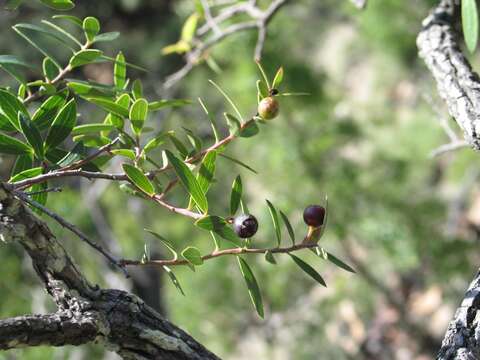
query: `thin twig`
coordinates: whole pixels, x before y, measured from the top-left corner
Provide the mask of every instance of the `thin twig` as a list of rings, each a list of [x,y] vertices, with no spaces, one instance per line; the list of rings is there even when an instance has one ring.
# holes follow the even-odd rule
[[[56,192],[61,192],[62,190],[63,189],[59,187],[55,187],[53,188],[49,188],[42,190],[37,191],[25,192],[23,193],[29,196],[31,196],[45,193]]]
[[[72,164],[65,167],[61,168],[62,171],[76,169],[80,168],[84,165],[90,162],[105,152],[109,152],[111,148],[115,145],[120,141],[120,137],[117,137],[109,143],[101,147],[95,152],[88,156]]]
[[[301,250],[314,248],[318,246],[316,243],[311,243],[307,244],[299,244],[288,247],[262,248],[232,248],[223,250],[213,251],[212,253],[202,256],[202,260],[206,261],[213,258],[230,255],[253,254],[265,254],[266,252],[277,253],[289,253]],[[129,266],[169,266],[186,265],[190,262],[184,259],[153,260],[144,261],[123,259],[119,261],[122,265]]]
[[[463,140],[458,140],[453,142],[442,145],[435,149],[431,151],[430,156],[431,158],[439,156],[448,152],[450,152],[463,148],[470,147],[470,145],[467,141]]]
[[[74,225],[70,223],[59,215],[55,213],[41,204],[29,198],[24,192],[18,191],[13,190],[14,195],[24,202],[36,208],[44,213],[59,223],[63,227],[69,230],[76,235],[90,246],[102,254],[106,258],[115,266],[121,269],[124,273],[127,278],[129,276],[123,264],[117,259],[112,255],[107,252],[102,246],[91,240],[82,232]]]

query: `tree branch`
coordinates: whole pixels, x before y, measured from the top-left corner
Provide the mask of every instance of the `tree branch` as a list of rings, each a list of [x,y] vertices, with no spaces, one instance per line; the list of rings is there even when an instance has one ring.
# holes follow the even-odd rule
[[[480,77],[473,71],[471,66],[461,51],[454,26],[458,20],[459,0],[441,0],[422,24],[422,29],[417,38],[417,45],[421,56],[435,79],[440,96],[446,101],[449,112],[463,131],[466,141],[475,149],[480,150]],[[480,355],[480,326],[479,322],[480,298],[480,271],[472,281],[446,332],[441,349],[437,356],[438,360],[457,360],[478,359]]]
[[[60,318],[65,329],[72,329],[64,336],[71,335],[73,331],[78,331],[78,338],[85,342],[91,339],[104,343],[106,347],[116,352],[125,359],[199,359],[219,359],[186,333],[164,319],[135,295],[120,290],[104,289],[91,285],[78,269],[59,241],[55,239],[45,223],[36,218],[26,206],[12,194],[8,185],[0,184],[0,240],[7,243],[17,243],[27,251],[32,260],[33,266],[48,292],[57,304]],[[12,340],[0,329],[0,338],[4,337],[2,344],[5,348],[15,347],[14,341],[20,341],[17,346],[22,346],[22,341],[30,346],[44,344],[48,340],[31,337],[21,337],[26,334],[22,330],[27,319],[18,318],[6,320],[2,324],[16,324],[19,335],[12,334]],[[37,318],[36,323],[41,327],[50,321],[54,321],[54,314]],[[67,338],[59,338],[58,346],[63,341],[67,342]],[[85,319],[91,319],[87,323],[77,324]]]

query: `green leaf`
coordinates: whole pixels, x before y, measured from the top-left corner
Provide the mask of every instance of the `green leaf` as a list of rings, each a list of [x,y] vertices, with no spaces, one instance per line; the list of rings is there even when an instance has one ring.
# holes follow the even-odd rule
[[[42,63],[42,67],[43,73],[45,77],[48,81],[51,81],[56,78],[56,77],[59,73],[59,69],[51,59],[47,57],[45,57]]]
[[[32,200],[33,200],[42,205],[46,205],[48,194],[47,192],[44,192],[33,195],[32,196]],[[46,190],[48,187],[48,183],[46,182],[42,182],[44,183],[38,183],[33,185],[28,189],[33,192],[42,191]],[[44,213],[40,210],[32,207],[32,211],[33,211],[39,215],[41,215]]]
[[[61,42],[63,45],[63,39],[61,40],[44,29],[30,24],[18,24],[12,27],[15,31],[36,49],[40,52],[45,56],[50,58],[54,62],[57,67],[61,68],[61,61],[57,58],[55,54],[48,49],[51,44],[45,41],[45,39],[37,35],[48,35],[49,37]]]
[[[270,83],[265,71],[259,60],[256,60],[256,63],[259,69],[264,81],[267,86],[268,89],[271,89]]]
[[[229,129],[229,131],[230,135],[237,136],[239,132],[241,125],[240,121],[234,116],[228,113],[224,113],[224,116],[227,122]]]
[[[259,128],[256,122],[254,121],[249,121],[244,128],[240,130],[239,135],[240,137],[249,138],[247,137],[252,137],[259,133]]]
[[[131,165],[127,164],[123,164],[122,166],[127,176],[132,182],[136,186],[141,190],[150,196],[155,195],[155,190],[153,185],[150,181],[141,170]]]
[[[50,97],[42,103],[40,107],[36,110],[32,118],[32,120],[41,131],[50,126],[51,123],[55,117],[59,108],[63,107],[65,104],[68,91],[65,91],[54,95]]]
[[[114,82],[115,86],[119,89],[123,89],[125,85],[126,81],[126,71],[125,58],[122,52],[119,52],[115,60],[114,67]]]
[[[179,107],[191,104],[191,100],[181,99],[175,99],[169,100],[163,99],[165,100],[154,101],[149,103],[148,106],[149,111],[156,111],[169,107]]]
[[[244,243],[235,233],[226,221],[222,218],[218,216],[213,215],[209,215],[203,217],[195,222],[195,225],[203,229],[208,231],[212,231],[217,234],[224,239],[232,243],[238,247],[243,247]]]
[[[265,253],[265,260],[270,263],[276,265],[277,263],[271,251],[267,250]]]
[[[188,262],[195,266],[198,266],[203,264],[203,260],[200,251],[196,248],[191,246],[184,249],[181,254]]]
[[[32,149],[28,145],[14,138],[0,132],[0,153],[19,155],[24,154],[32,154]]]
[[[172,132],[168,132],[169,138],[170,140],[178,151],[179,151],[180,154],[184,159],[188,157],[189,156],[189,152],[185,146],[175,135],[173,131]]]
[[[148,114],[148,102],[142,98],[138,98],[132,105],[130,109],[130,113],[129,115],[131,122],[133,132],[138,135],[141,133],[144,123]]]
[[[13,183],[27,179],[37,176],[41,175],[43,171],[43,167],[34,167],[36,168],[32,168],[24,170],[10,178],[8,182]]]
[[[245,260],[238,256],[237,257],[238,263],[243,277],[245,280],[250,297],[253,304],[258,314],[262,318],[264,318],[264,314],[263,303],[259,287],[254,275],[252,271],[249,266]]]
[[[190,43],[195,35],[195,33],[198,21],[198,15],[199,14],[195,13],[188,17],[183,26],[181,36],[181,41],[188,43]]]
[[[202,190],[206,195],[212,182],[214,178],[216,158],[217,152],[213,150],[207,153],[204,157],[200,166],[199,171],[197,177],[198,182]]]
[[[478,41],[479,23],[479,17],[477,5],[476,0],[461,0],[461,10],[462,26],[465,42],[469,51],[472,53],[474,52],[477,46]]]
[[[76,79],[67,79],[67,86],[79,95],[83,96],[85,98],[105,98],[109,99],[115,95],[117,90],[114,86],[102,84],[90,80],[88,81],[84,81]]]
[[[90,17],[86,17],[83,21],[83,27],[87,41],[91,43],[94,41],[95,37],[99,32],[100,30],[100,24],[98,20],[94,17],[88,16]]]
[[[146,153],[150,151],[163,144],[168,136],[169,136],[169,132],[160,132],[160,133],[155,136],[155,137],[148,141],[146,145],[144,146],[143,151]]]
[[[14,132],[18,131],[12,124],[8,118],[0,112],[0,130],[8,131],[10,132]]]
[[[140,80],[138,79],[137,79],[133,82],[132,87],[132,94],[135,100],[143,97],[143,86]]]
[[[74,135],[79,135],[93,133],[106,132],[104,131],[109,132],[113,130],[115,130],[115,126],[107,124],[102,124],[96,123],[98,124],[87,124],[76,126],[73,129],[71,134]]]
[[[86,156],[87,154],[85,147],[83,143],[84,142],[80,142],[75,145],[73,149],[62,157],[62,158],[55,162],[59,167],[63,167],[68,166],[74,163],[75,162],[80,160]]]
[[[259,102],[264,98],[269,96],[269,92],[267,87],[263,81],[258,79],[256,83],[258,96],[259,98]]]
[[[69,64],[72,69],[76,67],[79,67],[83,65],[88,64],[93,62],[100,57],[103,53],[102,51],[95,49],[84,49],[86,50],[81,50],[74,54],[71,59],[70,58]]]
[[[179,292],[184,296],[185,296],[185,294],[178,280],[172,270],[167,266],[163,265],[164,270],[165,270],[170,278],[170,279]]]
[[[273,89],[278,89],[278,88],[282,82],[283,81],[284,73],[283,67],[281,67],[278,69],[273,81],[272,86]]]
[[[292,254],[289,253],[289,255],[294,261],[301,269],[315,280],[322,285],[326,287],[327,286],[324,280],[318,272],[312,267],[304,261],[296,256]]]
[[[109,112],[113,113],[122,117],[128,117],[129,115],[128,108],[127,108],[112,101],[108,99],[99,97],[87,97],[86,100],[93,103],[97,105],[106,111]]]
[[[279,225],[279,221],[277,211],[273,205],[269,200],[266,200],[272,220],[276,235],[277,241],[278,246],[280,246],[281,240],[281,230]]]
[[[185,132],[188,139],[194,148],[197,153],[201,152],[201,151],[203,147],[203,143],[200,137],[196,135],[193,131],[187,128],[183,127],[182,127]]]
[[[258,174],[258,172],[246,164],[237,159],[234,158],[221,153],[219,153],[220,156],[229,160],[247,169],[256,174]]]
[[[170,241],[164,237],[157,233],[152,230],[146,229],[144,229],[144,230],[152,235],[162,242],[162,243],[172,254],[173,255],[173,259],[176,260],[178,257],[178,255],[171,241]]]
[[[188,167],[183,162],[176,158],[174,154],[167,150],[165,152],[169,162],[172,166],[180,181],[192,198],[201,211],[206,213],[208,210],[208,202],[206,197],[196,178],[194,176]]]
[[[72,9],[75,5],[71,0],[40,0],[42,3],[51,8],[57,10],[64,11]]]
[[[21,113],[28,117],[28,112],[23,104],[17,97],[6,90],[0,89],[0,112],[4,114],[8,119],[14,128],[20,131],[20,126],[18,118],[18,113]]]
[[[77,115],[76,110],[76,102],[72,99],[62,107],[53,121],[45,141],[45,147],[46,149],[55,147],[63,142],[69,135],[74,127],[76,123],[76,119]]]
[[[70,48],[80,48],[82,47],[82,43],[76,39],[77,38],[59,26],[51,22],[46,20],[42,20],[43,24],[48,26],[53,33],[56,33],[57,37],[65,44]]]
[[[115,102],[117,104],[127,109],[128,109],[130,104],[130,99],[131,101],[129,94],[125,93],[120,96],[119,96]],[[113,125],[117,128],[122,130],[124,126],[124,122],[123,118],[111,113],[110,116],[110,120]]]
[[[95,44],[96,43],[101,42],[107,42],[115,40],[120,36],[120,33],[115,31],[113,32],[108,32],[97,35],[94,39]]]
[[[20,112],[19,116],[19,120],[22,132],[24,135],[27,141],[32,147],[38,159],[43,159],[44,154],[43,141],[40,132],[33,122]]]
[[[30,64],[29,64],[16,56],[12,55],[0,55],[0,65],[10,65],[22,67],[27,68],[34,68],[34,66]]]
[[[51,17],[54,19],[61,19],[66,20],[66,21],[79,27],[80,28],[82,28],[82,20],[79,18],[75,16],[69,15],[55,15]]]
[[[230,214],[233,216],[237,211],[240,204],[243,189],[242,182],[240,175],[238,175],[235,179],[232,185],[232,187],[230,199]]]
[[[16,160],[11,172],[11,177],[25,170],[32,168],[33,164],[33,159],[32,154],[26,154],[22,155],[18,155]]]
[[[280,214],[282,218],[284,224],[287,229],[289,235],[292,241],[292,244],[295,245],[295,234],[292,226],[287,216],[281,211],[280,210]]]
[[[320,247],[316,247],[314,251],[318,256],[331,262],[337,266],[347,271],[352,273],[356,273],[356,271],[350,266],[332,254]]]
[[[133,150],[127,149],[118,149],[114,150],[110,150],[111,153],[131,159],[132,161],[135,160],[136,156],[135,152]]]

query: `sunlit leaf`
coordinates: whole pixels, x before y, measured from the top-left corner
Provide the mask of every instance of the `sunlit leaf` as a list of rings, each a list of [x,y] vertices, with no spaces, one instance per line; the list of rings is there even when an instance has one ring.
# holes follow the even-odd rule
[[[271,251],[266,251],[265,254],[265,260],[270,263],[276,265],[274,264],[278,264],[277,263]]]
[[[198,266],[203,264],[203,260],[200,251],[196,248],[191,246],[184,249],[181,254],[188,262],[195,266]]]
[[[172,282],[177,289],[181,294],[185,296],[185,294],[178,280],[173,272],[169,267],[164,265],[163,267]]]
[[[243,190],[242,181],[240,175],[238,175],[235,179],[232,185],[232,187],[230,199],[230,214],[233,216],[237,211],[240,204],[241,199]]]
[[[196,29],[198,21],[198,15],[199,14],[195,13],[191,15],[187,18],[187,19],[183,26],[181,36],[181,40],[188,43],[192,40],[195,34]]]
[[[33,168],[27,169],[19,173],[18,173],[9,179],[9,183],[13,183],[27,179],[41,175],[43,171],[43,167],[37,167]]]
[[[212,215],[207,215],[196,221],[195,225],[205,230],[212,231],[217,234],[224,239],[230,241],[238,247],[243,247],[244,243],[235,233],[229,224],[222,218],[218,216]]]
[[[92,42],[94,41],[96,35],[99,33],[100,29],[100,25],[99,21],[95,17],[89,16],[90,17],[86,17],[83,21],[83,27],[87,41],[91,43]]]
[[[79,135],[92,133],[107,132],[114,130],[116,128],[112,125],[105,124],[101,124],[97,123],[98,124],[87,124],[76,126],[73,129],[71,134],[74,135]]]
[[[144,98],[139,98],[133,103],[130,109],[129,117],[131,122],[132,128],[135,134],[139,135],[141,132],[148,113],[148,103]]]
[[[151,196],[155,194],[155,190],[153,185],[150,181],[141,170],[131,165],[127,164],[123,164],[122,166],[127,176],[132,182],[136,186],[141,190],[147,194]]]
[[[75,5],[71,0],[40,0],[42,3],[51,8],[57,10],[64,11],[72,9]]]
[[[34,152],[38,159],[43,159],[44,154],[43,141],[40,132],[36,126],[31,120],[21,113],[19,113],[19,121],[21,129],[27,141],[31,146],[33,148]]]
[[[33,151],[28,145],[15,138],[14,138],[0,132],[0,153],[19,155],[24,154],[31,154]]]
[[[479,23],[479,16],[478,11],[477,4],[476,0],[461,0],[461,11],[462,25],[465,42],[469,51],[472,53],[474,52],[477,46],[478,41]]]
[[[230,156],[228,156],[222,153],[219,153],[220,156],[229,160],[247,169],[256,174],[258,174],[258,172],[246,164],[237,159],[234,158]]]
[[[68,91],[64,91],[50,97],[42,103],[40,107],[36,110],[32,118],[32,120],[39,129],[42,130],[48,127],[54,119],[56,114],[59,109],[65,105],[67,94],[68,96]]]
[[[272,86],[273,89],[278,89],[278,88],[282,82],[283,81],[284,73],[283,67],[281,67],[278,69],[273,81]]]
[[[162,242],[163,245],[172,253],[174,261],[175,260],[178,258],[178,255],[176,251],[172,242],[156,232],[152,230],[146,229],[144,229],[144,230],[152,235]]]
[[[82,66],[93,62],[97,59],[103,54],[102,51],[95,49],[84,49],[86,50],[81,50],[73,55],[69,62],[70,67],[73,68]]]
[[[202,211],[206,213],[208,209],[208,202],[204,192],[203,191],[194,175],[192,173],[190,169],[172,153],[167,150],[165,152],[169,162],[172,166],[180,181],[197,205]]]
[[[126,79],[126,71],[125,58],[122,52],[119,52],[115,60],[114,67],[114,82],[115,86],[119,89],[123,89],[125,85]]]
[[[292,226],[287,216],[281,211],[280,210],[280,214],[282,218],[284,224],[287,229],[289,235],[292,241],[292,244],[295,245],[295,234]]]
[[[26,116],[29,116],[27,110],[21,101],[17,97],[6,90],[0,89],[0,112],[4,114],[8,119],[14,128],[20,131],[20,126],[18,118],[18,114],[21,113]]]
[[[191,100],[181,99],[175,99],[169,100],[163,99],[165,100],[161,100],[150,102],[148,105],[149,110],[152,111],[157,111],[165,108],[172,107],[179,107],[191,104]]]

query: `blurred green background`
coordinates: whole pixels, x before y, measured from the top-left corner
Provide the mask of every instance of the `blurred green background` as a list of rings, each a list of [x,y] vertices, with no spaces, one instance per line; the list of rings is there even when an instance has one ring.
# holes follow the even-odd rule
[[[306,231],[301,215],[305,205],[323,202],[328,193],[330,209],[329,227],[321,245],[354,266],[359,273],[352,275],[307,253],[301,255],[325,277],[329,288],[320,287],[298,269],[286,256],[277,256],[277,267],[265,262],[262,256],[248,257],[262,289],[266,311],[265,321],[257,318],[233,257],[209,261],[194,273],[187,269],[174,269],[187,296],[180,295],[159,269],[132,269],[133,280],[127,280],[106,265],[103,258],[51,221],[45,218],[90,279],[106,287],[130,289],[224,359],[433,359],[448,323],[480,261],[477,249],[480,231],[480,199],[478,154],[466,149],[432,158],[429,152],[449,141],[440,124],[441,116],[448,116],[436,92],[432,78],[417,55],[415,40],[422,21],[435,1],[371,0],[365,10],[359,11],[348,0],[296,1],[282,9],[270,24],[262,63],[271,75],[282,64],[285,70],[284,90],[309,92],[311,96],[282,98],[280,117],[263,127],[256,138],[236,140],[227,151],[259,171],[258,176],[221,158],[218,164],[217,181],[208,196],[216,213],[227,213],[231,181],[241,173],[249,207],[261,224],[254,244],[273,247],[275,240],[265,198],[289,215],[299,235]],[[119,1],[79,1],[72,14],[82,17],[90,14],[99,18],[105,31],[121,31],[120,39],[102,48],[112,56],[121,48],[128,61],[149,68],[149,73],[133,72],[128,75],[142,78],[146,93],[153,97],[203,98],[219,119],[229,106],[207,80],[214,79],[233,97],[246,115],[255,112],[258,71],[252,57],[257,35],[253,32],[237,34],[215,47],[210,54],[222,70],[218,73],[201,63],[169,94],[162,92],[162,80],[183,64],[180,55],[161,56],[162,47],[177,41],[182,24],[195,8],[192,1],[123,0]],[[118,184],[72,180],[62,182],[64,192],[50,195],[49,206],[126,258],[140,258],[146,242],[154,258],[166,255],[160,245],[142,229],[152,228],[178,244],[179,250],[191,243],[206,252],[211,249],[211,239],[188,220],[119,191]],[[19,247],[0,245],[0,318],[55,309],[33,272],[29,259]],[[43,6],[27,5],[14,12],[0,11],[0,54],[17,54],[38,64],[41,58],[9,28],[17,22],[37,22],[54,14]],[[25,349],[0,353],[0,359],[117,359],[114,353],[105,352],[101,346],[93,346]],[[206,143],[213,142],[207,119],[197,103],[179,110],[166,110],[150,120],[163,129],[189,127],[202,134]],[[111,82],[111,65],[86,66],[83,76],[102,82]],[[3,156],[0,163],[1,179],[8,179],[13,159]],[[170,201],[184,205],[184,195],[179,191],[172,193]],[[102,118],[100,113],[91,113],[92,122]],[[10,80],[1,74],[2,84]],[[85,105],[80,112],[92,110]]]

